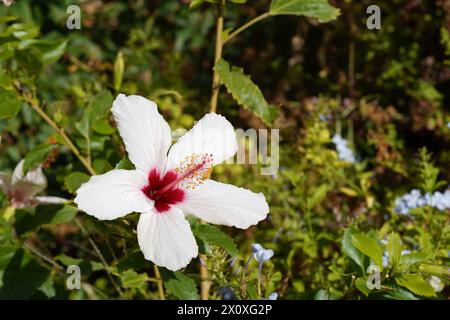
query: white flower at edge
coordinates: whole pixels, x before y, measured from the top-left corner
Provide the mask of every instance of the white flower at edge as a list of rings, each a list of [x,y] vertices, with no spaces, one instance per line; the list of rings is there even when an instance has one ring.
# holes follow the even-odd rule
[[[24,160],[21,160],[14,170],[12,176],[6,173],[0,172],[0,187],[7,197],[12,207],[20,209],[21,208],[34,206],[40,204],[61,204],[67,201],[67,199],[57,197],[41,196],[36,196],[47,187],[47,180],[40,166],[30,171],[24,176],[23,171]]]
[[[236,186],[221,183],[208,179],[213,166],[233,157],[237,151],[237,141],[233,126],[222,116],[214,113],[207,114],[171,147],[171,131],[168,124],[159,113],[156,104],[140,96],[126,96],[120,93],[113,104],[112,111],[130,159],[135,166],[135,170],[113,170],[102,175],[93,177],[78,190],[75,200],[79,208],[101,220],[112,220],[134,212],[141,213],[137,228],[138,243],[146,259],[174,271],[185,267],[198,253],[198,247],[185,215],[193,215],[209,223],[230,226],[245,229],[266,218],[269,208],[264,196]]]
[[[1,1],[5,4],[3,5],[9,6],[13,4],[14,2],[14,0],[3,0]]]
[[[436,292],[440,292],[444,289],[444,285],[442,281],[439,277],[433,276],[431,276],[428,280],[430,284]]]

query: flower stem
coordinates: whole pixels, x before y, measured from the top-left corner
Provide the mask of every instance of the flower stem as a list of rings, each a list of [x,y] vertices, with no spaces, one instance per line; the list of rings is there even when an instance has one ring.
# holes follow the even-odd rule
[[[165,300],[165,296],[163,284],[162,280],[161,275],[157,266],[155,264],[154,266],[155,280],[157,280],[157,285],[160,298],[160,300]]]
[[[200,276],[201,280],[200,295],[201,300],[208,300],[209,298],[209,293],[211,285],[211,283],[209,279],[208,271],[206,263],[207,259],[206,255],[200,255],[200,262],[201,260],[200,267]],[[203,220],[202,223],[204,223]]]
[[[221,59],[222,55],[223,43],[223,39],[222,34],[223,36],[224,16],[223,18],[225,0],[219,0],[217,4],[217,12],[216,31],[215,52],[214,65]],[[213,76],[212,89],[212,93],[210,103],[210,112],[216,112],[217,108],[218,98],[221,84],[220,83],[220,79],[218,73],[214,70]]]
[[[239,34],[251,26],[260,21],[270,16],[270,13],[268,12],[265,13],[260,15],[249,21],[231,33],[229,34],[223,42],[222,45],[224,45],[228,42],[234,38]]]
[[[87,170],[91,175],[96,175],[95,171],[88,160],[81,155],[81,153],[71,140],[66,134],[63,129],[58,126],[45,112],[39,105],[36,100],[31,97],[22,95],[25,101],[53,128],[63,139],[65,141],[66,145],[71,151],[80,161]]]
[[[106,271],[109,279],[111,283],[119,295],[122,296],[123,293],[120,287],[115,282],[109,269],[109,266],[106,260],[87,230],[83,227],[82,223],[77,219],[79,218],[75,218],[75,221],[81,230],[87,237],[89,242],[98,256]]]
[[[261,299],[261,279],[262,265],[264,264],[260,263],[259,266],[258,272],[257,285],[257,289],[258,295]]]

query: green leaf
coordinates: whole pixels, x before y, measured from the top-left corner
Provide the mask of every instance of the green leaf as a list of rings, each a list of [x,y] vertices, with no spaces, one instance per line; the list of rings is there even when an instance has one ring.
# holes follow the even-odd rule
[[[55,296],[56,295],[56,291],[54,285],[53,277],[50,275],[47,279],[38,289],[40,291],[45,294],[47,298],[51,298]]]
[[[118,272],[122,272],[128,269],[132,269],[137,270],[148,264],[148,261],[146,261],[141,251],[140,250],[136,250],[136,251],[130,253],[130,252],[123,258],[121,259],[117,265],[117,268]]]
[[[82,118],[76,125],[77,130],[81,133],[84,138],[89,138],[91,131],[91,126],[101,119],[104,119],[109,116],[110,111],[113,100],[113,96],[108,90],[104,90],[91,97],[88,107],[86,108]]]
[[[416,267],[427,260],[427,254],[420,252],[415,252],[407,254],[401,255],[397,269],[402,272],[408,272],[411,268]]]
[[[401,287],[394,285],[396,286],[390,287],[388,291],[382,295],[385,299],[405,300],[419,300],[416,296],[409,291]]]
[[[11,78],[3,68],[0,68],[0,87],[6,90],[10,90],[10,92],[9,93],[14,95],[14,96],[18,98],[18,97],[17,93],[12,90],[14,90],[13,83]],[[0,112],[2,112],[2,109],[4,108],[0,108]],[[1,92],[0,94],[4,94],[4,92]],[[0,100],[3,101],[3,100],[4,99]]]
[[[165,286],[167,290],[181,300],[199,300],[198,290],[194,280],[191,278],[178,271],[178,272],[173,273],[169,280],[165,281]]]
[[[84,173],[80,172],[73,172],[68,175],[64,180],[64,185],[69,192],[74,194],[79,188],[83,183],[87,182],[90,178],[90,176]]]
[[[270,7],[269,14],[272,15],[293,15],[304,16],[318,19],[319,22],[327,22],[335,19],[340,15],[340,10],[336,8],[329,4],[328,0],[272,0]]]
[[[62,208],[55,212],[51,218],[46,224],[50,224],[54,225],[55,224],[59,224],[68,222],[73,219],[76,215],[78,211],[79,210],[75,207],[67,205],[64,205]],[[37,214],[39,214],[41,210],[45,209],[41,206],[42,208],[37,210]],[[54,204],[53,207],[55,207]]]
[[[351,240],[353,244],[356,248],[374,261],[377,266],[382,270],[383,267],[382,262],[382,252],[376,240],[364,234],[356,234],[351,236]]]
[[[117,164],[115,168],[116,169],[132,170],[136,169],[135,168],[133,164],[129,159],[127,156],[124,156]]]
[[[229,92],[237,102],[245,108],[251,111],[263,120],[266,124],[271,125],[278,115],[278,109],[275,107],[268,104],[258,86],[253,83],[249,76],[246,76],[241,68],[233,67],[230,68],[230,64],[221,58],[215,65],[214,70],[218,73],[221,83],[223,83]]]
[[[192,0],[189,5],[189,10],[194,10],[196,9],[205,3],[213,3],[216,1],[214,0]]]
[[[66,49],[67,45],[67,40],[61,39],[53,39],[49,40],[36,40],[32,45],[37,48],[41,51],[42,55],[42,61],[45,66],[55,62],[63,55]]]
[[[22,105],[22,102],[16,93],[12,91],[1,91],[0,94],[0,119],[7,118],[11,118],[16,117]],[[5,80],[4,76],[2,79],[2,83],[5,84]]]
[[[34,168],[43,163],[46,159],[48,154],[52,149],[56,147],[56,145],[52,144],[41,144],[28,153],[25,158],[23,168],[24,174],[25,174],[30,170]]]
[[[140,274],[133,270],[129,269],[121,274],[120,277],[121,282],[124,288],[140,288],[144,287],[149,279],[148,275],[144,273]]]
[[[315,188],[314,188],[311,195],[308,199],[307,203],[308,209],[312,209],[323,200],[326,196],[328,192],[329,187],[325,184],[323,184]]]
[[[401,286],[406,288],[414,293],[422,296],[431,297],[436,296],[435,292],[432,286],[425,280],[417,274],[403,274],[395,279],[397,284]]]
[[[397,265],[399,261],[401,256],[402,248],[401,240],[399,235],[393,232],[392,232],[389,237],[387,246],[389,257],[389,261],[391,265],[393,267]]]
[[[58,224],[65,223],[73,219],[78,211],[79,210],[75,207],[67,205],[41,205],[36,208],[35,214],[27,211],[18,211],[16,214],[16,230],[19,235],[22,235],[29,232],[33,232],[41,226],[46,225],[53,225]]]
[[[20,248],[11,255],[11,248],[8,248],[5,253],[1,248],[0,251],[0,299],[26,299],[30,297],[45,283],[49,276],[50,272],[45,268],[39,265],[28,252]]]
[[[355,284],[359,291],[361,291],[366,297],[370,294],[371,290],[368,288],[367,283],[367,279],[365,278],[360,277],[355,280]]]
[[[253,283],[248,283],[247,286],[247,290],[248,298],[251,300],[259,300],[256,287],[255,286]]]
[[[365,274],[364,260],[364,256],[353,244],[351,239],[352,235],[356,234],[356,230],[354,228],[350,227],[351,228],[346,229],[343,236],[342,241],[342,249],[345,254],[351,259],[360,267],[363,274]]]
[[[237,256],[239,253],[233,240],[226,234],[216,227],[211,225],[205,224],[197,224],[199,223],[193,225],[192,229],[195,236],[208,244],[211,244],[219,246],[224,249],[228,253],[233,256]]]

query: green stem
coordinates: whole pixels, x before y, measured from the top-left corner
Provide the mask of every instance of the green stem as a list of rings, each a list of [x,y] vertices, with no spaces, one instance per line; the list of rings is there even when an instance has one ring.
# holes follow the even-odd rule
[[[97,255],[101,261],[107,273],[109,279],[111,283],[120,296],[124,295],[123,294],[122,290],[120,288],[116,283],[114,280],[112,275],[109,269],[109,266],[106,260],[96,244],[88,232],[83,226],[81,222],[76,218],[75,217],[75,221],[81,230],[87,237],[89,242],[93,248]]]
[[[229,34],[223,42],[223,46],[224,45],[228,42],[234,38],[239,34],[251,26],[264,19],[270,16],[270,13],[268,12],[265,13],[260,15],[251,20],[235,30]]]
[[[31,97],[23,96],[24,100],[57,132],[62,138],[64,140],[66,145],[71,151],[80,161],[91,175],[96,175],[95,171],[87,159],[82,156],[81,153],[75,145],[71,140],[66,134],[63,129],[59,128],[58,126],[46,113],[38,104],[36,100]]]
[[[157,281],[158,293],[159,291],[160,300],[165,300],[165,296],[163,284],[161,275],[160,274],[158,267],[155,265],[154,265],[155,281],[156,283]]]
[[[215,52],[214,65],[221,59],[222,55],[223,46],[224,42],[222,37],[223,33],[224,17],[223,18],[225,0],[219,0],[217,6],[218,15],[217,13],[216,31]],[[214,70],[213,76],[212,89],[212,93],[210,103],[210,112],[216,112],[217,108],[218,99],[220,88],[220,79],[218,73]]]

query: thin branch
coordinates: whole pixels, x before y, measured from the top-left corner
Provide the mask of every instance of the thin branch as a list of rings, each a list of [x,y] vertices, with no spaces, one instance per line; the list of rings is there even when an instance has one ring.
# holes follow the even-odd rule
[[[106,260],[96,244],[95,243],[91,236],[88,232],[83,226],[81,222],[76,217],[75,220],[77,224],[82,231],[87,237],[89,242],[93,248],[97,255],[101,261],[107,273],[109,279],[113,286],[120,296],[124,293],[123,292],[119,286],[116,283],[109,269],[109,266]]]
[[[270,13],[268,12],[265,13],[260,15],[251,20],[235,30],[235,31],[232,32],[224,39],[223,44],[224,45],[228,42],[230,41],[242,32],[251,26],[260,21],[270,16]]]
[[[216,31],[215,52],[214,65],[222,58],[223,41],[222,37],[223,33],[224,17],[223,18],[224,6],[225,0],[219,0],[217,5],[218,15],[217,13]],[[210,103],[210,112],[216,112],[217,108],[218,99],[220,88],[220,79],[218,73],[214,70],[213,76],[212,89],[212,93]]]
[[[95,171],[87,159],[82,156],[81,153],[75,145],[71,140],[66,134],[63,129],[58,126],[46,113],[39,105],[36,100],[31,97],[27,95],[22,95],[23,99],[55,130],[63,139],[65,141],[66,145],[71,151],[80,161],[91,175],[96,175]]]
[[[157,282],[157,284],[159,295],[161,300],[165,300],[165,296],[163,284],[162,279],[158,268],[155,264],[154,267],[155,279],[151,278],[150,281]]]

